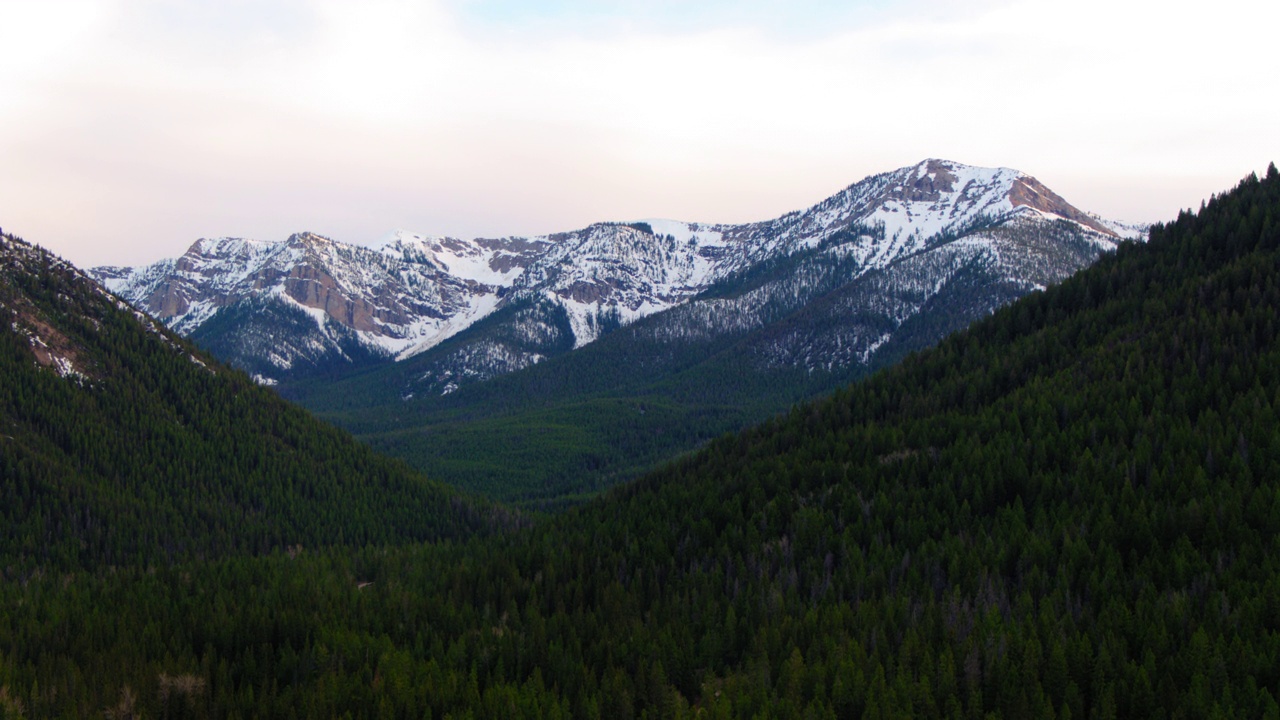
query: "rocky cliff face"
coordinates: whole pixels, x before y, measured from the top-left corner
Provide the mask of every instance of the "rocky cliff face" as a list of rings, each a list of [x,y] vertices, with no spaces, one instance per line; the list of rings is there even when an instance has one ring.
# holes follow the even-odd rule
[[[601,224],[547,236],[467,240],[396,233],[376,247],[349,246],[306,232],[279,243],[235,239],[199,240],[182,257],[141,268],[96,268],[91,272],[109,289],[183,333],[193,334],[269,382],[354,364],[400,360],[430,352],[421,377],[438,393],[515,369],[592,342],[603,333],[690,303],[701,304],[686,316],[704,318],[704,330],[669,328],[674,334],[759,326],[781,306],[794,312],[823,294],[861,282],[842,302],[829,301],[832,314],[883,308],[877,328],[838,341],[840,350],[821,362],[870,362],[876,349],[890,342],[893,330],[921,311],[959,269],[980,266],[1013,289],[975,304],[988,313],[992,305],[1062,278],[1141,229],[1108,222],[1077,209],[1030,176],[1014,170],[978,168],[941,160],[930,161],[868,178],[807,209],[764,222],[739,225],[711,225],[664,220]],[[711,289],[786,258],[801,258],[792,277],[774,279],[735,299],[697,299]],[[795,362],[798,355],[775,348],[766,353],[771,362]],[[828,342],[809,338],[803,356],[813,359]]]
[[[90,271],[104,286],[185,334],[198,335],[221,313],[236,314],[243,322],[239,327],[229,327],[224,318],[214,323],[221,334],[265,336],[266,343],[235,343],[244,347],[270,348],[269,364],[282,374],[351,361],[346,348],[355,342],[372,359],[406,356],[430,347],[495,309],[503,290],[541,248],[525,240],[468,242],[398,233],[376,248],[343,244],[312,233],[297,233],[280,244],[230,238],[197,241],[179,258],[136,269],[105,267]],[[310,316],[301,328],[268,317],[290,313]],[[259,367],[262,358],[235,356],[227,358],[238,365]],[[230,337],[211,338],[225,346]]]

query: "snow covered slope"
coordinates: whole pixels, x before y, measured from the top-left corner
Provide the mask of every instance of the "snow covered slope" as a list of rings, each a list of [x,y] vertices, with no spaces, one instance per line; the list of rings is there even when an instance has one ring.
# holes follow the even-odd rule
[[[300,364],[313,369],[334,361],[350,361],[354,349],[374,358],[404,357],[427,349],[491,312],[500,301],[500,293],[542,247],[528,241],[463,241],[396,232],[374,248],[344,244],[310,233],[298,233],[279,243],[229,238],[196,241],[182,257],[139,268],[100,267],[90,271],[104,286],[184,334],[197,335],[221,313],[239,314],[245,322],[224,329],[218,338],[201,338],[213,345],[226,344],[224,335],[253,335],[263,342],[237,342],[241,347],[261,348],[264,358],[233,355],[227,359],[253,370],[262,370],[260,359],[283,375]],[[303,324],[260,321],[274,313],[283,317],[303,313],[311,319]],[[277,379],[264,373],[263,380]]]
[[[783,258],[816,253],[838,260],[840,278],[826,278],[834,288],[951,244],[954,257],[982,254],[988,263],[1004,263],[1025,292],[1062,277],[1127,237],[1139,237],[1145,229],[1104,220],[1075,208],[1033,178],[1015,170],[979,168],[941,160],[927,160],[917,165],[866,178],[812,207],[770,221],[739,225],[710,225],[653,219],[628,223],[599,223],[580,230],[537,237],[464,240],[397,232],[371,247],[346,245],[306,232],[277,243],[235,239],[199,240],[182,257],[141,268],[96,267],[92,274],[109,289],[175,328],[199,339],[268,382],[335,367],[431,354],[421,362],[423,378],[438,393],[457,388],[457,380],[479,381],[592,342],[605,332],[689,303],[711,288]],[[1058,263],[1046,273],[1008,260],[1013,246],[998,243],[999,228],[1018,228],[1018,237],[1061,235],[1062,227],[1094,249],[1093,254],[1038,252]],[[716,312],[714,302],[702,308],[708,332],[725,323],[748,323],[751,302],[738,298],[735,312]],[[787,281],[800,305],[812,300],[813,286],[798,276]],[[866,361],[880,334],[859,350],[834,355],[832,362]],[[776,288],[762,291],[776,307]]]

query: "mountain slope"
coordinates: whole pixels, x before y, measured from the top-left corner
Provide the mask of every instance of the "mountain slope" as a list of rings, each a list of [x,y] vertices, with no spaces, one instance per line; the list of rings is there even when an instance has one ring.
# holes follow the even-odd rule
[[[654,219],[628,225],[607,224],[552,237],[549,251],[514,280],[509,299],[542,296],[565,308],[578,348],[621,324],[684,305],[717,286],[796,256],[814,256],[839,270],[829,281],[842,284],[958,242],[975,253],[987,248],[990,262],[1002,262],[996,237],[1004,228],[1027,237],[1071,234],[1087,247],[1082,257],[1041,247],[1038,267],[1023,266],[1015,256],[1002,270],[1026,289],[1043,287],[1045,275],[1055,281],[1088,263],[1121,240],[1144,237],[1141,229],[1100,220],[1074,208],[1033,178],[1015,170],[978,168],[941,160],[927,160],[917,165],[866,178],[816,205],[767,222],[738,225],[706,225]],[[798,273],[777,287],[763,290],[737,307],[706,309],[705,316],[732,314],[729,327],[710,325],[702,332],[722,332],[758,328],[776,318],[761,306],[784,302],[793,312],[831,288],[814,282],[811,264],[791,263]],[[413,368],[420,381],[405,392],[447,392],[457,387],[437,380],[446,373],[456,374],[475,351],[459,337],[434,349]],[[868,339],[858,355],[865,366],[882,333]],[[500,348],[507,357],[525,352],[517,342]],[[490,379],[491,375],[480,372],[471,382]],[[811,369],[795,356],[793,366]]]
[[[0,477],[4,477],[0,558],[5,574],[30,572],[34,568],[95,567],[263,552],[287,546],[365,545],[465,536],[492,525],[493,512],[382,458],[224,366],[111,295],[69,264],[16,238],[4,235],[0,242]]]
[[[99,268],[96,274],[106,285],[281,393],[436,478],[509,502],[556,505],[630,478],[723,432],[737,430],[928,346],[1017,297],[1060,281],[1139,231],[1087,215],[1024,173],[928,159],[917,165],[866,178],[812,207],[757,224],[709,225],[662,220],[607,224],[542,237],[468,241],[397,234],[378,248],[356,248],[305,233],[276,244],[226,240],[197,242],[182,259],[135,270]]]
[[[8,702],[23,702],[36,714],[92,714],[135,698],[138,711],[231,714],[362,715],[510,717],[1280,717],[1280,347],[1280,173],[1273,168],[1191,213],[1153,229],[1148,245],[1130,244],[1052,289],[1023,299],[937,346],[828,398],[710,447],[625,488],[527,530],[469,544],[231,563],[162,574],[36,580],[30,589],[0,586],[9,613],[0,619]],[[106,632],[95,614],[100,607],[120,608]],[[83,626],[94,628],[93,642],[78,641]]]
[[[361,365],[426,348],[493,310],[503,289],[541,245],[535,241],[463,241],[398,233],[377,248],[350,246],[310,233],[297,233],[281,244],[230,238],[197,241],[182,257],[141,268],[100,267],[90,271],[106,287],[184,334],[202,335],[208,345],[223,349],[223,357],[247,370],[271,372],[264,380],[287,376],[301,376],[348,364]]]
[[[286,381],[420,355],[501,308],[513,304],[546,312],[524,312],[509,340],[475,345],[455,342],[422,365],[430,387],[418,391],[443,392],[535,363],[548,356],[521,338],[561,333],[560,317],[568,317],[569,347],[582,347],[615,327],[688,302],[714,284],[757,265],[827,244],[827,250],[850,258],[849,280],[962,236],[984,227],[1066,221],[1104,251],[1135,230],[1094,218],[1068,204],[1032,178],[1014,170],[978,168],[930,159],[915,166],[867,178],[811,208],[767,222],[742,225],[708,225],[665,220],[598,224],[576,231],[529,238],[463,240],[396,233],[377,248],[352,247],[309,233],[296,234],[281,244],[231,239],[198,241],[180,258],[141,268],[98,267],[92,272],[107,287],[184,334],[193,334],[230,361],[260,376],[264,382]],[[846,238],[836,247],[828,241],[838,233]]]
[[[415,358],[350,377],[290,385],[281,392],[350,430],[372,445],[452,483],[508,501],[539,505],[593,492],[636,475],[721,433],[737,430],[924,348],[1020,296],[1056,283],[1092,261],[1118,241],[1063,218],[1050,219],[1028,210],[992,219],[977,212],[964,213],[921,247],[908,247],[900,228],[889,235],[884,222],[866,227],[847,222],[815,245],[790,244],[785,252],[724,277],[682,304],[619,326],[574,352],[564,352],[573,334],[572,320],[538,321],[563,307],[540,297],[544,315],[522,309],[521,322],[501,311]],[[838,214],[823,205],[819,217],[859,217],[864,205],[845,199]],[[870,251],[897,258],[877,266],[866,261]],[[533,328],[559,343],[530,344]],[[798,235],[792,224],[771,231],[786,239]],[[491,371],[483,359],[500,358],[506,365]],[[522,349],[540,361],[520,363]],[[898,250],[875,249],[892,241],[903,247]]]

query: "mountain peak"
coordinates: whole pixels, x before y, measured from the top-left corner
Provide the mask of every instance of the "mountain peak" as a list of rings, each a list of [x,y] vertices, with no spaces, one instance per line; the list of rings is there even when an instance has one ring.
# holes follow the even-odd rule
[[[259,252],[278,245],[278,243],[235,237],[218,237],[214,238],[201,238],[195,241],[183,255],[189,256],[208,257],[226,257],[239,254]]]
[[[386,252],[390,248],[406,245],[415,246],[422,246],[434,243],[439,243],[447,238],[441,236],[417,233],[404,229],[396,229],[379,238],[369,245],[370,248]]]
[[[1121,237],[1113,228],[1073,206],[1034,177],[1010,168],[986,168],[967,165],[950,160],[930,158],[904,170],[915,179],[904,183],[896,194],[897,198],[918,201],[939,199],[942,193],[954,193],[964,188],[956,188],[960,178],[964,177],[971,181],[983,176],[989,177],[993,182],[995,194],[1004,196],[1009,205],[1008,213],[1024,207],[1072,221],[1097,232],[1116,238]]]
[[[1029,207],[1040,212],[1070,220],[1091,229],[1114,238],[1121,237],[1115,231],[1089,214],[1082,211],[1070,204],[1051,190],[1046,187],[1035,178],[1028,175],[1021,175],[1011,186],[1008,197],[1014,207]]]
[[[1008,168],[985,168],[930,157],[914,165],[865,178],[813,206],[769,221],[740,225],[699,224],[660,219],[596,223],[571,231],[535,237],[467,240],[395,230],[368,247],[342,243],[312,232],[297,232],[283,242],[270,243],[232,238],[199,241],[181,258],[138,269],[100,268],[94,273],[105,285],[183,332],[194,332],[223,307],[264,299],[294,304],[311,316],[310,337],[296,347],[341,347],[336,337],[348,331],[379,354],[403,359],[430,349],[497,310],[518,303],[547,302],[562,309],[567,322],[554,328],[521,327],[512,333],[556,335],[566,328],[569,348],[589,344],[607,330],[686,303],[715,284],[762,263],[824,249],[851,261],[856,274],[886,269],[914,255],[964,237],[972,243],[998,243],[973,234],[1017,220],[1034,231],[1060,219],[1073,222],[1099,252],[1113,247],[1121,226],[1083,213],[1028,175]],[[273,350],[280,368],[289,370],[292,362]],[[257,330],[264,337],[282,331],[282,326]]]
[[[330,245],[347,245],[347,243],[343,243],[322,235],[309,231],[302,231],[291,234],[286,241],[287,245],[301,246]]]

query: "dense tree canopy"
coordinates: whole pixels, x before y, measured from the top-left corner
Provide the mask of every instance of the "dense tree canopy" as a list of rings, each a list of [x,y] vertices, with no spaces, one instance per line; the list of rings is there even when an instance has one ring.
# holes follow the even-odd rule
[[[140,318],[64,262],[13,237],[0,238],[0,479],[0,575],[19,578],[38,568],[75,569],[260,553],[289,546],[367,545],[465,536],[497,519],[493,511],[459,498],[453,491],[427,481],[398,462],[389,461],[220,364],[148,319]],[[36,350],[48,345],[61,357],[74,359],[68,375],[38,361]]]
[[[1058,287],[1031,296],[900,365],[746,433],[719,439],[704,450],[586,505],[523,529],[455,543],[316,552],[32,578],[0,590],[0,707],[34,716],[142,712],[148,716],[445,717],[1280,717],[1280,342],[1280,173],[1271,171],[1153,231],[1147,244],[1128,245]]]

